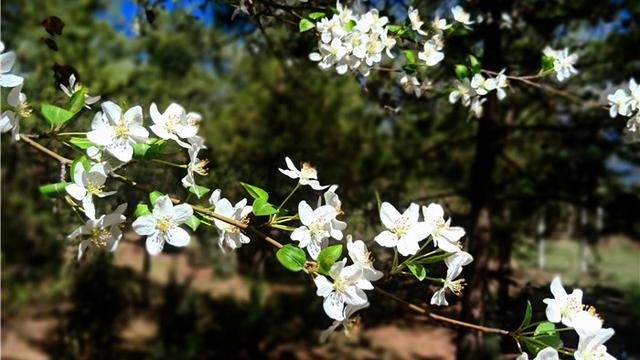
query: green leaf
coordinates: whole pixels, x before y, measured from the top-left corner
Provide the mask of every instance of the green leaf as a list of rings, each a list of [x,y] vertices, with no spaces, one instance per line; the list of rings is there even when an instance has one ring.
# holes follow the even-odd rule
[[[471,55],[468,55],[469,59],[470,67],[472,71],[474,74],[480,72],[481,67],[481,63],[479,61],[475,56]]]
[[[453,253],[443,253],[445,254],[440,254],[428,257],[415,261],[417,263],[423,264],[427,264],[441,261],[453,255]]]
[[[193,186],[188,187],[188,191],[193,194],[197,196],[198,199],[203,198],[201,197],[205,195],[211,190],[208,188],[203,186],[197,185]]]
[[[185,226],[186,225],[192,229],[194,231],[196,231],[199,226],[201,222],[195,215],[193,215],[185,222]]]
[[[341,255],[342,253],[342,245],[340,244],[329,246],[321,250],[318,256],[317,260],[319,267],[319,271],[326,274],[330,270],[332,266]]]
[[[308,15],[309,18],[315,20],[320,19],[326,16],[324,12],[313,12]]]
[[[522,337],[527,347],[533,354],[537,354],[538,352],[546,347],[552,347],[556,349],[560,348],[562,346],[562,342],[556,329],[555,324],[548,321],[544,321],[539,324],[536,328],[532,337]]]
[[[408,263],[407,266],[411,273],[420,281],[424,280],[426,276],[426,270],[424,266],[420,264],[416,263]]]
[[[403,52],[409,64],[413,64],[417,62],[416,61],[414,53],[412,50],[403,50]]]
[[[553,70],[554,68],[554,64],[555,60],[554,57],[548,56],[543,54],[541,60],[541,67],[542,71],[546,71]]]
[[[304,32],[309,30],[315,28],[315,24],[309,20],[305,18],[304,18],[300,20],[299,25],[299,32]]]
[[[71,137],[69,141],[71,144],[83,150],[96,145],[86,138],[82,137]]]
[[[417,64],[406,64],[402,66],[402,69],[408,74],[412,74],[416,72],[417,68]]]
[[[279,262],[287,269],[294,272],[297,272],[303,269],[306,261],[306,256],[304,251],[298,247],[291,244],[287,244],[282,248],[277,251],[276,256]]]
[[[266,201],[269,197],[268,193],[264,190],[256,186],[247,183],[241,182],[240,183],[249,194],[251,196],[255,199],[261,199]]]
[[[154,138],[149,138],[146,143],[142,144],[133,144],[134,151],[133,156],[135,159],[142,160],[149,160],[157,157],[166,144],[165,140]]]
[[[468,77],[469,75],[469,70],[466,65],[458,64],[456,65],[455,66],[455,71],[456,77],[460,80],[462,80]]]
[[[44,103],[41,106],[41,111],[42,115],[46,118],[49,123],[54,126],[58,126],[63,124],[69,120],[74,116],[74,113],[65,109],[50,104]]]
[[[134,211],[134,217],[138,217],[151,214],[151,212],[148,205],[143,203],[138,203]]]
[[[69,100],[65,108],[74,114],[75,114],[82,110],[85,101],[85,97],[87,90],[85,87],[81,87],[79,90],[75,91]]]
[[[518,329],[519,330],[523,329],[530,324],[530,323],[532,316],[532,306],[529,300],[527,300],[527,305],[524,317],[522,322]]]
[[[278,212],[277,208],[273,205],[269,203],[265,200],[260,198],[256,198],[258,199],[255,199],[252,205],[252,210],[254,215],[257,216],[264,216],[274,214]]]
[[[396,33],[400,32],[403,28],[403,26],[401,25],[389,25],[385,28],[387,28],[388,32],[392,33]]]
[[[356,24],[357,23],[353,20],[351,20],[346,24],[345,25],[345,30],[348,32],[350,32]]]
[[[154,205],[157,198],[164,195],[164,194],[156,190],[155,190],[150,193],[149,194],[150,203]]]
[[[76,158],[75,158],[72,163],[70,167],[70,176],[73,181],[75,181],[75,170],[78,165],[83,166],[86,171],[88,171],[91,165],[89,159],[84,155],[81,156]]]
[[[52,198],[65,194],[65,187],[71,183],[65,182],[60,182],[58,183],[53,183],[40,186],[39,189],[40,193],[47,197]]]

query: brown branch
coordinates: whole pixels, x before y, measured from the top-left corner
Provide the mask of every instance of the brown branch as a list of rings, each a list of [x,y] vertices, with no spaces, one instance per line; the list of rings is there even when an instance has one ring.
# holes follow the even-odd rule
[[[66,158],[59,154],[36,142],[31,139],[24,134],[20,134],[20,139],[27,144],[35,149],[48,156],[54,159],[63,164],[71,164],[73,161],[67,158]]]

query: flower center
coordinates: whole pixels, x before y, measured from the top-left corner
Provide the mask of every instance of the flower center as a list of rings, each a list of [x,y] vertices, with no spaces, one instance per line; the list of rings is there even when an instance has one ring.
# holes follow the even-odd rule
[[[27,101],[23,101],[18,105],[17,110],[18,113],[21,117],[26,118],[30,117],[32,115],[33,109],[32,109]]]
[[[128,136],[129,130],[128,126],[124,124],[119,124],[113,127],[117,138],[125,138]]]
[[[586,360],[603,360],[608,358],[607,355],[606,347],[603,345],[599,345],[589,353],[585,353],[581,354],[583,359]]]
[[[93,194],[97,194],[101,193],[104,187],[104,184],[100,185],[97,184],[93,182],[89,182],[86,186],[87,193],[88,192]]]
[[[325,218],[324,217],[320,217],[316,219],[308,226],[309,231],[314,235],[316,236],[320,236],[324,234],[327,222]]]
[[[445,280],[445,286],[449,288],[455,295],[460,296],[462,292],[462,291],[466,285],[465,279],[462,278],[454,281]]]
[[[156,228],[162,232],[166,232],[173,228],[173,222],[171,216],[167,215],[159,219],[157,219]]]
[[[201,159],[203,160],[200,160],[192,167],[193,171],[203,176],[209,175],[208,174],[208,169],[206,168],[210,160],[206,159]]]
[[[408,218],[404,216],[402,216],[397,220],[396,221],[394,225],[395,225],[393,232],[400,237],[404,236],[410,228],[411,224]]]
[[[176,114],[171,114],[168,118],[164,125],[165,128],[167,132],[172,133],[175,131],[175,127],[179,124],[181,120],[180,116]]]
[[[343,293],[344,293],[350,284],[344,279],[342,277],[338,277],[338,278],[334,280],[334,286],[336,290],[337,291]]]
[[[567,317],[572,317],[576,314],[581,311],[583,307],[581,303],[577,298],[576,296],[570,295],[567,298],[565,305],[561,308],[561,312],[562,316]]]
[[[94,246],[99,248],[106,247],[111,237],[111,232],[104,228],[98,228],[92,230],[90,241]]]

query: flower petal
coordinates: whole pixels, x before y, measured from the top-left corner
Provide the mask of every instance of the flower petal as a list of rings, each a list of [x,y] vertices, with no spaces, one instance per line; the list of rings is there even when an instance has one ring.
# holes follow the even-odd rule
[[[154,206],[152,211],[154,218],[159,218],[167,216],[173,216],[173,204],[171,200],[168,195],[164,195],[158,197],[155,201]]]
[[[184,247],[188,245],[190,241],[190,236],[187,231],[179,227],[175,227],[168,232],[166,239],[167,243],[168,243],[176,247]]]
[[[325,299],[323,303],[323,307],[327,315],[332,319],[340,321],[344,320],[344,300],[341,294],[336,292],[332,292],[329,296],[325,297]]]
[[[391,232],[387,230],[386,230],[376,236],[374,240],[380,245],[386,247],[394,247],[397,245],[398,241],[398,237],[394,234]]]
[[[139,217],[133,222],[132,227],[135,232],[140,235],[145,235],[149,236],[157,232],[156,225],[157,224],[156,220],[153,216],[149,215],[145,215]]]
[[[161,253],[164,245],[164,237],[158,232],[156,232],[151,235],[147,237],[145,244],[146,250],[151,256],[155,256]]]
[[[187,221],[187,220],[193,216],[193,210],[191,206],[187,204],[181,204],[173,207],[172,212],[173,210],[173,219],[177,224],[181,224]]]
[[[395,227],[395,223],[401,216],[394,206],[387,202],[383,202],[380,208],[380,218],[384,226],[388,229],[392,229]]]

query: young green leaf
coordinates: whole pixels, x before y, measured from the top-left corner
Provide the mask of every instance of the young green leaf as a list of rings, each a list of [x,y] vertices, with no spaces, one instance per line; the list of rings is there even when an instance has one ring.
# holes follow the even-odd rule
[[[389,25],[385,28],[387,28],[388,32],[392,33],[396,33],[400,32],[403,28],[403,26],[401,25]]]
[[[410,64],[412,64],[416,63],[416,60],[414,52],[411,50],[403,50],[403,52],[406,58],[407,58],[407,62]]]
[[[532,337],[524,337],[523,339],[527,347],[533,354],[537,354],[538,352],[546,347],[552,347],[556,349],[560,348],[562,345],[562,341],[559,336],[558,332],[555,327],[555,324],[548,321],[544,321],[539,324],[536,328]]]
[[[256,186],[247,183],[241,182],[240,183],[249,194],[249,195],[255,199],[261,199],[267,201],[269,197],[268,193],[264,190]]]
[[[542,71],[549,71],[554,69],[554,65],[555,59],[552,57],[546,55],[542,55],[541,62],[541,67]]]
[[[351,31],[356,24],[356,23],[353,19],[351,20],[345,24],[345,29],[347,32],[351,32]]]
[[[65,187],[70,183],[66,182],[60,182],[58,183],[53,183],[40,186],[39,189],[40,193],[47,197],[52,198],[65,194]]]
[[[164,194],[156,190],[155,190],[150,193],[149,194],[150,203],[153,204],[155,204],[156,199],[161,196],[165,195]]]
[[[308,19],[304,18],[300,20],[299,25],[299,32],[304,32],[309,30],[315,28],[315,24]]]
[[[478,59],[474,56],[472,55],[468,55],[469,59],[470,67],[473,73],[479,73],[481,68],[481,64]]]
[[[404,64],[402,67],[403,70],[408,74],[412,74],[416,72],[417,68],[417,64],[413,63],[415,64]]]
[[[142,144],[133,144],[133,151],[134,149],[133,158],[140,160],[149,160],[157,157],[165,145],[167,141],[161,139],[153,138],[149,138],[146,143]]]
[[[408,263],[407,266],[411,273],[420,281],[424,280],[426,276],[426,270],[424,266],[418,263]]]
[[[460,80],[462,80],[468,77],[469,75],[469,70],[466,65],[458,64],[456,65],[455,66],[455,71],[456,77]]]
[[[252,210],[254,215],[257,216],[264,216],[274,214],[278,212],[277,208],[275,206],[260,198],[256,198],[258,199],[255,199],[252,205]]]
[[[138,203],[134,211],[134,217],[138,217],[151,214],[151,212],[147,204],[142,203]]]
[[[286,244],[283,248],[279,249],[276,253],[276,257],[281,264],[287,269],[294,272],[297,272],[303,269],[306,261],[306,256],[304,251],[298,247],[294,245],[290,244]]]
[[[85,97],[87,90],[85,87],[81,87],[79,90],[75,91],[67,103],[66,108],[68,110],[74,114],[78,113],[82,109],[84,105]]]
[[[70,143],[75,146],[83,150],[96,145],[86,138],[80,137],[71,137],[69,140]]]
[[[332,266],[341,255],[342,253],[342,245],[340,244],[329,246],[321,250],[318,256],[317,260],[319,267],[319,271],[326,274],[330,270]]]
[[[531,319],[532,315],[532,306],[529,300],[527,300],[527,306],[526,308],[524,317],[522,322],[518,329],[519,330],[523,329],[530,324]]]
[[[198,185],[194,185],[196,186],[191,186],[187,188],[189,192],[195,195],[199,199],[203,197],[205,195],[210,191],[210,189],[206,187]]]
[[[310,19],[317,20],[322,18],[325,17],[325,13],[323,12],[313,12],[308,15],[308,16]]]
[[[192,229],[194,231],[196,231],[199,226],[201,222],[195,215],[193,215],[185,222],[185,226],[186,225]]]
[[[44,103],[41,106],[41,113],[50,124],[54,126],[58,126],[63,124],[69,120],[74,116],[74,113],[65,109],[50,104]]]

